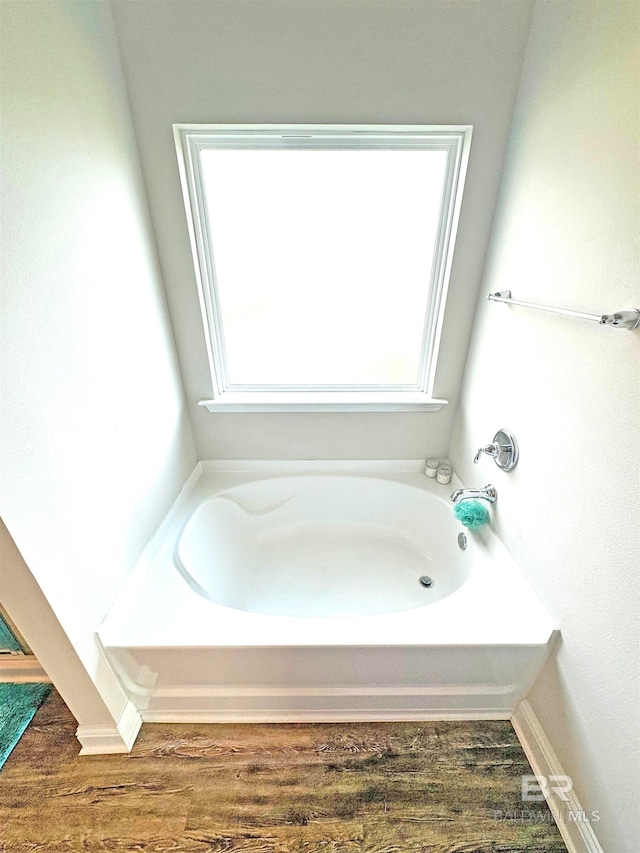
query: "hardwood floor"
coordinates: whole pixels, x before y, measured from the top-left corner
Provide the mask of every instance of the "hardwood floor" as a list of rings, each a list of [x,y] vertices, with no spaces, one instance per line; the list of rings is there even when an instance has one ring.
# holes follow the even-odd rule
[[[0,773],[0,850],[5,853],[148,851],[154,853],[351,853],[567,853],[546,804],[521,802],[519,777],[531,771],[509,722],[244,725],[145,724],[131,755],[77,757],[76,722],[58,695],[51,693]]]

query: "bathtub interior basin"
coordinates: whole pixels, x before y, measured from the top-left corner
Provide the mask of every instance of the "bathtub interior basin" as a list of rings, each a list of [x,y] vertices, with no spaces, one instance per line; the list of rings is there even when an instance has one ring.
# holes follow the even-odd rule
[[[329,476],[276,478],[229,488],[207,499],[192,512],[178,538],[175,553],[175,565],[190,586],[203,597],[227,607],[264,614],[305,617],[327,617],[390,613],[423,606],[453,593],[468,578],[473,558],[473,546],[465,552],[458,547],[458,526],[445,500],[403,483],[363,477]]]

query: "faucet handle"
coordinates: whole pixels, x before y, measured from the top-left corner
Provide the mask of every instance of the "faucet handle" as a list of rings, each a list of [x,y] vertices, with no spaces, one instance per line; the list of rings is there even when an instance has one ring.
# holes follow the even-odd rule
[[[474,463],[478,463],[483,453],[492,457],[499,468],[507,472],[513,469],[518,462],[519,454],[518,445],[514,436],[509,430],[503,429],[499,429],[494,436],[493,442],[483,447],[479,447],[474,459]]]
[[[493,458],[497,458],[499,456],[502,449],[500,445],[496,442],[495,442],[479,448],[474,458],[474,463],[478,463],[480,459],[482,454],[485,453]]]

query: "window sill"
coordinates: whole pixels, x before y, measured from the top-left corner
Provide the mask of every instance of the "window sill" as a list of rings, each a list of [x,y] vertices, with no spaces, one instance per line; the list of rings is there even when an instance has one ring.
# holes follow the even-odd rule
[[[436,412],[448,404],[448,400],[432,398],[419,391],[412,392],[226,392],[215,399],[201,400],[197,403],[212,413],[282,412]]]

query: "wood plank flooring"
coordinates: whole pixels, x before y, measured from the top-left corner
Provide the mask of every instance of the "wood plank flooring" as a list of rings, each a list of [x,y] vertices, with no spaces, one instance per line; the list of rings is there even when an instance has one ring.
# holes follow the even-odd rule
[[[254,725],[145,724],[131,755],[77,757],[76,722],[55,691],[44,703],[0,774],[0,850],[4,853],[122,853],[127,850],[160,853],[454,853],[567,853],[546,804],[521,803],[520,775],[532,772],[509,722],[452,723],[390,723]]]

